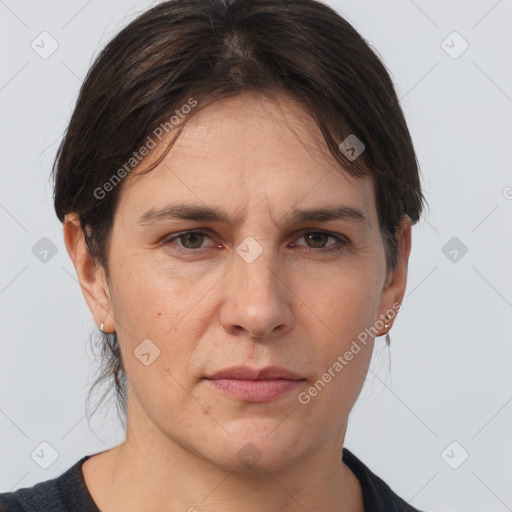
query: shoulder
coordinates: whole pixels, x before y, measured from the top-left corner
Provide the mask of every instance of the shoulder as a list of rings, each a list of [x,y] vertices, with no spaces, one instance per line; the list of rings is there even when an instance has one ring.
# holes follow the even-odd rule
[[[360,460],[351,452],[347,448],[343,448],[342,460],[353,472],[360,482],[363,495],[365,512],[422,512],[413,507],[400,497],[379,477],[375,474]]]
[[[94,505],[85,485],[81,472],[82,464],[91,456],[85,456],[77,462],[60,476],[53,479],[38,483],[31,487],[21,488],[11,492],[0,494],[0,512],[66,512],[70,510],[78,512],[97,512],[98,510]]]
[[[31,487],[22,488],[12,492],[0,494],[0,512],[37,511],[55,510],[59,512],[63,510],[61,506],[62,499],[59,488],[58,478],[39,483]]]

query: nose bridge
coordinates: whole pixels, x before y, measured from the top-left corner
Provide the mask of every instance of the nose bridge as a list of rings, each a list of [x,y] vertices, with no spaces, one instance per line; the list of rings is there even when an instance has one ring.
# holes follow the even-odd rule
[[[249,292],[256,293],[269,293],[270,291],[277,292],[276,277],[277,272],[275,256],[269,238],[264,244],[262,241],[258,242],[253,237],[248,237],[236,249],[237,254],[234,262],[236,274],[236,280],[240,279],[245,284],[244,288]]]
[[[260,238],[260,243],[250,236],[237,247],[234,265],[234,272],[232,277],[235,282],[234,287],[239,300],[248,304],[264,299],[269,306],[277,299],[280,293],[276,271],[275,258],[271,247],[271,243],[268,238],[264,243]]]
[[[227,331],[232,333],[236,330],[243,329],[253,336],[266,337],[278,328],[282,331],[290,327],[293,318],[290,307],[288,294],[280,276],[270,238],[258,241],[251,237],[247,237],[239,244],[234,255],[233,267],[227,278],[229,282],[225,306],[223,311],[222,320]]]

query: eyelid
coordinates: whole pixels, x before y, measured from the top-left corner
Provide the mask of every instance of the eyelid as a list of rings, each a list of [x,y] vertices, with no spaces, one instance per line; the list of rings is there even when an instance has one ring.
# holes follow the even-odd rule
[[[315,228],[305,228],[303,229],[298,231],[292,236],[296,237],[300,237],[308,233],[319,233],[323,234],[337,238],[341,240],[348,240],[346,236],[340,233],[331,232],[327,230],[323,229]]]

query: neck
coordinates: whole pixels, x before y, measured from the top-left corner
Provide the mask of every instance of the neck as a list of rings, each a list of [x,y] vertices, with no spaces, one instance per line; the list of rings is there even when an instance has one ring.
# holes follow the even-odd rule
[[[183,443],[169,437],[150,422],[137,422],[137,429],[129,420],[125,442],[117,447],[93,457],[84,463],[83,472],[86,484],[96,504],[104,512],[152,510],[165,511],[212,512],[221,509],[225,512],[232,512],[242,510],[249,512],[302,512],[306,510],[321,510],[325,512],[346,512],[363,511],[362,495],[358,480],[341,459],[346,426],[321,447],[305,453],[276,469],[269,469],[262,465],[243,468],[217,464]],[[128,408],[128,418],[133,418]]]

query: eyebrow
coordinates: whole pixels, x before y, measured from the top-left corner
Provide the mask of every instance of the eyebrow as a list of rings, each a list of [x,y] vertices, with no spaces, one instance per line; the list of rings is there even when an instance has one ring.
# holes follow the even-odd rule
[[[151,208],[142,215],[137,221],[137,225],[146,225],[168,220],[213,221],[221,222],[229,225],[236,224],[244,220],[246,216],[240,216],[232,220],[226,212],[206,206],[202,206],[189,204],[179,204],[164,207],[160,209]],[[369,220],[362,211],[356,208],[348,206],[333,206],[329,207],[302,209],[294,209],[283,217],[284,222],[290,224],[302,222],[325,222],[339,220],[347,221],[368,229],[372,228]]]

